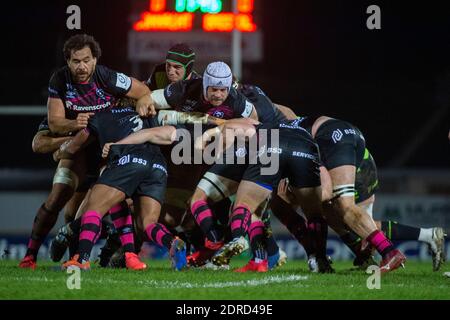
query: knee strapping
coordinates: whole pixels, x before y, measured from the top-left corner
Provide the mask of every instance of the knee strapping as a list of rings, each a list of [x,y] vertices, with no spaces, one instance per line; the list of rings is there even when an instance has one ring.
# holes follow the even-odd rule
[[[341,197],[350,197],[348,196],[354,197],[355,195],[355,189],[354,184],[348,184],[344,185],[338,185],[333,187],[333,189],[332,200]]]
[[[209,172],[207,172],[202,178],[197,187],[204,191],[208,198],[212,200],[213,202],[217,202],[226,198],[230,196],[230,192],[226,185],[223,183],[217,175]]]
[[[78,186],[78,176],[71,170],[67,168],[57,168],[53,180],[53,184],[57,184],[57,183],[61,184],[65,184],[69,186],[73,189],[76,190]]]

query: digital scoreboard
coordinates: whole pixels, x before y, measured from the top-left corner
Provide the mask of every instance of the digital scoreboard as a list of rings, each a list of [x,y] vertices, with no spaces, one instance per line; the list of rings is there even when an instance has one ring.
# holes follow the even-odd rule
[[[253,19],[254,5],[255,0],[237,0],[237,13],[232,13],[232,0],[150,0],[148,11],[142,12],[140,19],[133,24],[133,30],[138,32],[153,31],[183,31],[185,32],[194,30],[196,25],[196,19],[200,20],[201,29],[206,32],[230,32],[235,29],[244,32],[254,32],[258,29]]]
[[[136,65],[142,62],[160,62],[165,56],[167,49],[176,43],[183,42],[187,43],[196,51],[196,62],[208,62],[214,59],[218,60],[231,61],[231,41],[233,30],[237,30],[241,32],[242,61],[249,62],[260,62],[262,58],[262,31],[258,24],[260,0],[236,0],[236,10],[233,10],[233,0],[134,0],[132,14],[130,18],[131,26],[128,37],[128,58]]]

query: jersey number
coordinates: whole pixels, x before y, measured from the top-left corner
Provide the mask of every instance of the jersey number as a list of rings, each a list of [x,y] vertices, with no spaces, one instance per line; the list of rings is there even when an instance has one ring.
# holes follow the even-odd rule
[[[136,124],[136,125],[133,129],[132,127],[133,132],[135,132],[140,131],[143,127],[143,122],[141,118],[137,115],[130,118],[130,121]]]

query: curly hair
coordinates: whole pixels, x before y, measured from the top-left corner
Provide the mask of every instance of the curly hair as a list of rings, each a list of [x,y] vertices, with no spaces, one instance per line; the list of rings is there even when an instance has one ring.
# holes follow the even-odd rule
[[[71,36],[64,44],[63,50],[64,56],[66,60],[70,59],[72,51],[80,50],[87,46],[89,47],[91,51],[94,58],[99,59],[101,55],[101,49],[99,43],[93,38],[95,37],[85,34],[76,34],[78,35]]]

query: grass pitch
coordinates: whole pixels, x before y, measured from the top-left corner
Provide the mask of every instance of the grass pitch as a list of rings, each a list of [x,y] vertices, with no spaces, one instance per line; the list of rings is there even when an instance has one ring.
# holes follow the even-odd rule
[[[308,272],[306,262],[292,260],[280,268],[266,273],[248,273],[240,274],[230,271],[218,271],[193,269],[177,272],[171,270],[169,260],[148,261],[149,268],[142,272],[112,269],[103,269],[93,264],[92,271],[81,272],[80,289],[68,289],[67,281],[71,274],[58,270],[59,264],[48,262],[39,262],[38,267],[35,271],[18,269],[18,261],[0,260],[0,299],[155,299],[190,300],[239,300],[332,299],[450,299],[450,279],[443,276],[444,271],[448,271],[448,267],[438,272],[432,272],[430,263],[407,261],[406,268],[381,276],[380,289],[367,289],[367,280],[370,275],[362,271],[351,271],[351,262],[334,262],[335,274],[312,274]],[[232,268],[241,267],[247,260],[237,259],[232,263]]]

